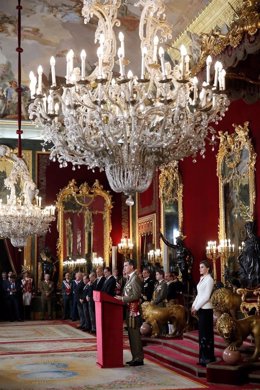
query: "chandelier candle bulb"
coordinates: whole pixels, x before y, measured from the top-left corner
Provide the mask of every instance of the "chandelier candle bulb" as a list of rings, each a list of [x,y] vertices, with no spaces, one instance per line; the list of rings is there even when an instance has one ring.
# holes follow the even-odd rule
[[[101,46],[99,46],[97,50],[98,62],[98,78],[102,79],[103,72],[102,68],[103,64],[102,66],[103,58],[103,47]]]
[[[147,52],[147,47],[143,47],[141,50],[141,79],[143,80],[145,77],[145,59]]]
[[[43,69],[41,65],[39,65],[38,70],[38,81],[37,94],[40,95],[41,95],[42,91],[42,79]]]
[[[121,46],[118,50],[119,65],[120,67],[120,74],[121,78],[124,78],[125,76],[125,71],[124,67],[125,68],[123,64],[123,54]]]
[[[189,67],[190,59],[189,55],[186,55],[185,58],[185,70],[186,74],[189,74]]]
[[[212,57],[209,55],[206,60],[206,82],[209,86],[210,82],[210,70],[212,62]]]
[[[55,115],[58,115],[59,111],[59,103],[55,103],[54,109],[55,113]]]
[[[53,114],[54,112],[54,104],[53,99],[51,94],[49,95],[47,101],[48,99],[48,114]]]
[[[187,54],[187,51],[185,46],[183,45],[181,45],[180,49],[181,57],[181,61],[180,68],[182,80],[184,78],[185,72],[185,58]]]
[[[165,63],[164,56],[164,50],[161,46],[159,49],[159,55],[161,63],[161,66],[163,79],[167,78],[166,77]]]
[[[154,38],[153,45],[154,43],[153,50],[153,58],[152,56],[153,63],[157,63],[157,52],[158,48],[159,40],[158,36],[155,36]]]
[[[221,81],[221,88],[220,88],[223,92],[225,89],[225,79],[226,73],[225,69],[222,69],[221,72],[221,77],[220,75]]]
[[[122,57],[125,58],[125,51],[124,38],[124,34],[121,32],[119,32],[119,40],[121,44],[121,47],[120,45],[122,53]]]
[[[215,64],[215,68],[214,83],[213,85],[217,90],[218,84],[219,71],[220,65],[221,64],[218,60]]]
[[[81,80],[85,80],[85,67],[86,55],[86,51],[84,50],[82,50],[81,53],[80,57],[81,55]]]
[[[193,97],[194,101],[194,106],[196,103],[196,101],[198,97],[198,79],[199,78],[195,77],[193,79],[193,88],[194,86],[193,93],[194,93]]]
[[[67,65],[66,69],[66,83],[69,84],[70,82],[71,73],[73,72],[73,60],[74,54],[73,50],[69,50],[68,54],[67,52],[66,61]]]
[[[223,67],[221,62],[219,62],[218,71],[218,86],[219,90],[222,90],[222,71]]]
[[[56,86],[56,81],[55,68],[55,64],[56,62],[54,57],[53,55],[50,59],[51,72],[52,82],[52,86]]]
[[[35,96],[36,90],[37,78],[35,76],[33,71],[30,71],[29,75],[30,83],[29,85],[31,97],[32,100]]]

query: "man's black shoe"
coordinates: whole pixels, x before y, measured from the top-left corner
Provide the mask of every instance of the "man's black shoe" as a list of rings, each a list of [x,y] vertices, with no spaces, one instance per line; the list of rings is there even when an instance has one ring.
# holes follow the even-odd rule
[[[129,365],[132,366],[139,366],[144,365],[144,362],[142,361],[132,361],[134,362],[130,362]]]
[[[129,365],[135,361],[132,360],[125,363],[127,364],[128,365]]]

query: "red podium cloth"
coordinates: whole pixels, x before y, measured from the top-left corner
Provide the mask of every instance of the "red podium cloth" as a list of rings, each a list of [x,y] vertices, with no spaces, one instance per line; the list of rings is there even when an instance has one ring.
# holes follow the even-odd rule
[[[101,291],[94,291],[93,297],[95,302],[96,324],[97,348],[97,363],[100,367],[104,368],[123,367],[123,303],[111,296]]]

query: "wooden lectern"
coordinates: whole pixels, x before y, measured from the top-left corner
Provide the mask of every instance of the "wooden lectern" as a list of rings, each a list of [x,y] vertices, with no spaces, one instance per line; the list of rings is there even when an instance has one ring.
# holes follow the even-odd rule
[[[104,292],[98,291],[93,291],[93,298],[95,302],[96,328],[97,344],[97,363],[100,367],[105,368],[123,367],[123,302],[118,300]]]

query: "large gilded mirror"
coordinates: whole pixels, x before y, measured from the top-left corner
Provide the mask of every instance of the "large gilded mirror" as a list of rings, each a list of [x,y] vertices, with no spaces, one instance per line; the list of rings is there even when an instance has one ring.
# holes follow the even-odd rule
[[[159,179],[159,194],[161,202],[161,232],[166,240],[171,244],[176,244],[175,239],[182,233],[183,225],[183,188],[182,179],[179,170],[177,161],[173,161],[162,168]],[[168,258],[168,262],[170,266],[174,267],[175,257],[175,250],[169,247]]]
[[[109,265],[109,258],[111,247],[111,240],[110,236],[111,230],[111,216],[112,202],[110,194],[104,190],[97,180],[91,188],[87,183],[77,186],[74,179],[65,188],[60,191],[57,202],[58,216],[58,228],[59,234],[58,253],[60,264],[60,279],[62,278],[63,264],[64,260],[70,260],[74,261],[78,259],[85,259],[90,262],[94,257],[99,258],[103,258],[104,264]]]
[[[219,180],[219,204],[220,208],[219,235],[219,240],[230,239],[231,243],[238,249],[245,237],[245,231],[244,226],[246,221],[252,220],[254,215],[255,193],[255,166],[256,156],[249,134],[248,122],[245,122],[244,125],[234,125],[235,131],[231,134],[227,132],[223,133],[219,132],[220,143],[217,158],[217,173]]]

